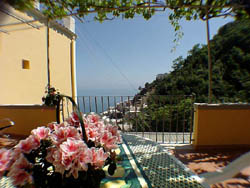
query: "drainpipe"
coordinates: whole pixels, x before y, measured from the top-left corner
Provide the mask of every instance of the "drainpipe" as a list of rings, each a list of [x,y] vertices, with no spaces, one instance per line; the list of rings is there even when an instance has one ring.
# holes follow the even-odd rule
[[[47,72],[48,84],[47,85],[49,89],[51,85],[50,84],[50,79],[51,81],[50,74],[50,58],[49,49],[50,45],[49,40],[50,42],[49,37],[49,19],[47,22],[47,29],[46,33],[47,37]]]
[[[75,101],[77,104],[77,90],[76,77],[76,73],[75,58],[75,39],[74,37],[71,41],[70,46],[70,55],[71,71],[71,83],[72,93],[72,97]]]

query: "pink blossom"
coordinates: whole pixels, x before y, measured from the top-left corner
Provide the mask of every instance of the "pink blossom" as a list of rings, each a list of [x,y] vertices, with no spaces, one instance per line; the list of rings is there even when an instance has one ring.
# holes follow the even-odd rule
[[[81,139],[81,135],[78,130],[77,128],[71,126],[68,126],[64,127],[56,128],[56,130],[52,133],[51,133],[50,137],[55,144],[58,145],[59,145],[63,142],[67,140],[67,138]]]
[[[70,138],[81,139],[80,135],[77,129],[71,126],[70,126],[66,128],[66,137],[68,138],[72,137]]]
[[[92,159],[92,154],[90,150],[84,142],[84,141],[72,138],[67,138],[67,140],[60,144],[59,148],[58,149],[52,148],[50,148],[48,154],[46,158],[49,162],[52,162],[55,167],[55,171],[64,174],[65,170],[69,171],[67,175],[68,176],[73,175],[75,179],[76,178],[78,177],[78,171],[82,170],[87,171],[88,167],[87,163],[91,163]]]
[[[33,135],[30,135],[29,137],[24,140],[21,140],[17,146],[15,147],[17,147],[22,151],[20,152],[29,153],[32,151],[30,150],[37,149],[40,145],[40,141],[38,137]]]
[[[79,127],[80,125],[80,121],[78,116],[77,113],[73,112],[69,118],[67,120],[68,123],[73,126]]]
[[[76,154],[74,153],[78,152],[79,148],[79,142],[77,140],[70,138],[68,138],[67,141],[63,142],[60,146],[60,149],[68,155],[70,156]]]
[[[102,145],[103,143],[104,148],[108,150],[114,149],[118,147],[116,144],[117,137],[113,136],[112,135],[112,134],[107,131],[105,131],[101,137],[100,141],[101,143]]]
[[[16,186],[22,186],[26,184],[27,182],[32,183],[32,177],[29,173],[24,170],[20,169],[16,170],[11,171],[8,175],[13,179],[13,185]]]
[[[13,179],[13,183],[15,186],[20,185],[20,186],[24,185],[28,182],[31,183],[32,181],[32,177],[27,171],[29,168],[30,170],[32,166],[27,160],[22,153],[21,155],[20,153],[19,157],[14,163],[11,167],[9,172],[8,175],[10,177]]]
[[[69,170],[72,166],[73,165],[73,161],[76,156],[74,156],[70,155],[72,156],[68,155],[62,154],[62,159],[61,163],[65,169],[65,170]]]
[[[54,158],[53,156],[57,149],[58,148],[53,148],[51,147],[47,149],[47,153],[46,160],[51,163],[53,163],[55,159]]]
[[[56,128],[56,130],[52,133],[50,137],[51,137],[52,141],[57,145],[59,145],[64,141],[66,140],[66,132],[65,128],[61,127],[60,128]]]
[[[108,156],[108,154],[104,152],[103,148],[100,148],[100,149],[96,151],[97,150],[93,147],[91,148],[92,156],[92,163],[95,167],[99,168],[103,167],[104,164]]]
[[[87,129],[86,131],[88,136],[88,140],[89,139],[93,141],[96,141],[97,140],[99,136],[98,129],[93,129],[95,128],[91,129]]]
[[[54,159],[52,162],[55,168],[55,172],[57,172],[63,174],[64,174],[65,170],[65,166],[62,163],[62,151],[61,153],[60,149],[56,149],[51,151],[53,153],[49,155],[52,155],[51,158]],[[49,158],[46,158],[46,159],[50,158],[48,156],[47,154],[47,157]]]
[[[30,169],[32,166],[30,162],[29,164],[29,162],[23,154],[21,153],[19,156],[19,157],[14,163],[11,167],[11,170],[18,169]]]
[[[77,140],[70,138],[68,138],[67,141],[63,142],[60,146],[60,148],[62,152],[62,163],[65,167],[68,170],[73,164],[71,163],[75,162],[73,161],[78,162],[78,161],[82,164],[79,166],[82,166],[84,171],[85,169],[86,171],[86,166],[83,164],[88,163],[92,160],[91,159],[88,154],[88,150],[89,150],[86,144],[81,140]]]
[[[71,168],[70,172],[69,172],[68,176],[73,175],[73,176],[76,180],[78,177],[78,172],[81,171],[87,171],[88,169],[88,163],[91,163],[92,161],[92,153],[90,149],[83,143],[85,142],[81,142],[81,145],[77,156],[73,162]]]
[[[113,137],[114,135],[117,139],[116,143],[117,142],[119,142],[120,144],[121,140],[121,137],[119,132],[118,131],[118,127],[117,126],[109,125],[108,124],[107,129],[112,135]]]
[[[51,122],[53,123],[49,123],[47,126],[50,130],[51,131],[56,130],[56,129],[61,127],[65,127],[69,124],[67,122],[63,122],[59,124],[55,123],[57,122]]]
[[[67,175],[68,178],[70,175],[74,175],[73,176],[76,180],[78,177],[78,171],[82,170],[81,169],[80,164],[76,161],[72,166],[72,167],[68,174]]]
[[[11,150],[8,150],[4,148],[2,149],[0,149],[0,178],[4,172],[9,169],[11,158]]]
[[[47,125],[47,126],[50,130],[54,130],[57,125],[57,123],[56,122],[52,122]]]
[[[117,136],[118,132],[118,127],[116,126],[111,126],[113,125],[109,126],[108,127],[109,132],[113,135],[111,136]]]
[[[33,142],[33,149],[38,149],[36,148],[40,147],[40,140],[37,136],[31,135],[28,137],[29,141]]]
[[[29,153],[33,148],[33,143],[31,142],[27,139],[23,140],[21,140],[17,146],[18,147],[20,148],[22,152],[27,153]]]
[[[67,122],[63,122],[59,124],[57,124],[57,126],[58,128],[63,127],[69,126],[68,125],[68,123]]]
[[[87,116],[87,119],[91,122],[89,123],[94,123],[94,124],[98,123],[98,122],[100,118],[97,114],[91,114]]]
[[[12,153],[12,156],[11,156],[14,162],[15,161],[19,158],[19,157],[22,152],[21,148],[19,147],[15,147]]]
[[[92,162],[92,152],[89,148],[85,147],[87,148],[81,148],[80,152],[79,157],[78,159],[82,169],[86,171],[88,167],[87,168],[87,164]]]
[[[53,145],[47,148],[47,153],[46,160],[53,164],[56,173],[66,174],[67,178],[72,175],[77,180],[79,171],[87,171],[89,163],[95,168],[102,168],[111,152],[109,151],[117,147],[116,143],[121,139],[117,127],[112,125],[106,125],[104,121],[102,121],[98,115],[93,114],[86,116],[82,116],[85,124],[86,136],[95,143],[98,148],[93,147],[90,149],[82,139],[82,131],[80,126],[79,118],[76,113],[73,113],[67,121],[60,124],[54,123],[48,124],[48,127],[39,127],[33,130],[32,131],[30,136],[24,140],[20,141],[16,147],[12,150],[0,149],[0,177],[5,171],[9,171],[8,175],[13,179],[15,185],[21,186],[28,182],[32,182],[32,176],[27,172],[32,172],[32,164],[25,158],[24,153],[29,153],[33,150],[37,149],[40,145],[40,141],[44,139],[52,141]],[[104,152],[105,149],[108,153]]]
[[[36,129],[32,130],[32,132],[31,133],[36,136],[40,139],[46,139],[48,136],[50,131],[49,128],[43,127],[39,127]]]

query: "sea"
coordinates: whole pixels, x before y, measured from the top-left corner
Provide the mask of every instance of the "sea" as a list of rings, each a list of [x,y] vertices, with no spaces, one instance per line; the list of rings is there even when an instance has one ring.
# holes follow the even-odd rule
[[[77,92],[78,97],[77,99],[78,105],[81,111],[81,112],[86,113],[94,112],[99,113],[106,111],[111,108],[122,102],[129,101],[127,100],[132,100],[133,98],[139,91],[130,89],[78,89],[78,94]]]

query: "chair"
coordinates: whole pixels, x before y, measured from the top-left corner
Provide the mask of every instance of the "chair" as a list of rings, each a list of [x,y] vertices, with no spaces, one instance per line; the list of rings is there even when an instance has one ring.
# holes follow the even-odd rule
[[[200,175],[201,179],[201,181],[209,184],[209,185],[217,183],[231,178],[245,168],[250,166],[250,152],[247,152],[232,162],[222,169],[215,172],[211,172],[205,173]]]
[[[4,130],[4,129],[14,126],[15,124],[13,121],[8,118],[3,118],[5,119],[0,119],[0,131]],[[3,126],[1,124],[2,122]]]
[[[15,123],[11,120],[8,118],[3,118],[5,119],[0,119],[0,148],[2,147],[11,148],[17,144],[18,140],[18,139],[11,138],[11,136],[6,134],[2,132],[1,131],[5,129],[9,128],[15,125]]]

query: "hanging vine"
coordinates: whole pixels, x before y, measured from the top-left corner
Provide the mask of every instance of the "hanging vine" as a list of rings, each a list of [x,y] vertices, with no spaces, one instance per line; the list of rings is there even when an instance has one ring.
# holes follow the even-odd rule
[[[68,15],[74,15],[83,18],[89,14],[95,13],[95,20],[99,21],[110,20],[121,16],[127,19],[133,19],[136,14],[141,15],[147,20],[151,18],[156,12],[168,10],[168,17],[175,31],[175,36],[174,43],[177,44],[183,35],[180,24],[179,23],[181,19],[192,20],[198,20],[196,19],[206,20],[206,8],[208,8],[208,18],[224,16],[223,17],[231,16],[238,18],[250,19],[250,0],[219,0],[221,1],[213,0],[55,0],[38,0],[41,4],[43,14],[44,14],[51,19],[55,19],[64,17]],[[3,0],[17,9],[24,10],[34,7],[35,0]]]

